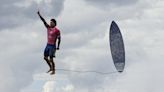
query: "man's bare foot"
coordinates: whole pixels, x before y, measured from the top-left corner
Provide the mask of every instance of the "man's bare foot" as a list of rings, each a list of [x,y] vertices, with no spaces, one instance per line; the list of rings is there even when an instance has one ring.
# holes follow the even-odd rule
[[[52,71],[50,68],[47,72],[48,73]]]
[[[51,74],[50,72],[50,75],[54,75],[55,74],[55,70],[52,70]]]

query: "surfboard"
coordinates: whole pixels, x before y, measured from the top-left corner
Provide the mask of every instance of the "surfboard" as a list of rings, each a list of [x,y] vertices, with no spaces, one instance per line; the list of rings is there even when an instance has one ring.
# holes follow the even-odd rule
[[[123,72],[125,65],[125,52],[123,38],[119,28],[115,21],[112,21],[109,32],[109,36],[110,46],[112,58],[115,66],[118,72]]]

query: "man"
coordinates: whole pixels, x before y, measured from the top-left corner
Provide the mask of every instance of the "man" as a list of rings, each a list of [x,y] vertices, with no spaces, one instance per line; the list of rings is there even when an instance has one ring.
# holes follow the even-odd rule
[[[47,72],[47,73],[52,72],[50,73],[51,75],[55,74],[55,64],[53,60],[53,57],[55,57],[55,54],[56,50],[59,50],[60,42],[61,38],[60,36],[60,32],[56,27],[57,24],[55,19],[51,19],[50,21],[50,25],[46,23],[45,19],[41,16],[40,12],[39,11],[37,12],[40,18],[44,24],[47,29],[47,45],[44,51],[44,59],[47,63],[50,68]],[[56,48],[56,42],[58,43]]]

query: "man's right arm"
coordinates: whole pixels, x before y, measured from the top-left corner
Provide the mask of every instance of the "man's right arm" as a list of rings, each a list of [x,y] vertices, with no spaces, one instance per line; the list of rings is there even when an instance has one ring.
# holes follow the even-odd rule
[[[44,24],[47,29],[49,26],[46,22],[44,18],[41,16],[39,11],[37,12],[40,18]]]

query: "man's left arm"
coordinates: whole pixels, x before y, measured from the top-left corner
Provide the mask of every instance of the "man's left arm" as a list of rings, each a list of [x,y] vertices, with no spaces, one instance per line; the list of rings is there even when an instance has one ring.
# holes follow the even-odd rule
[[[60,32],[57,38],[58,40],[57,44],[57,48],[55,49],[59,50],[61,39]]]

